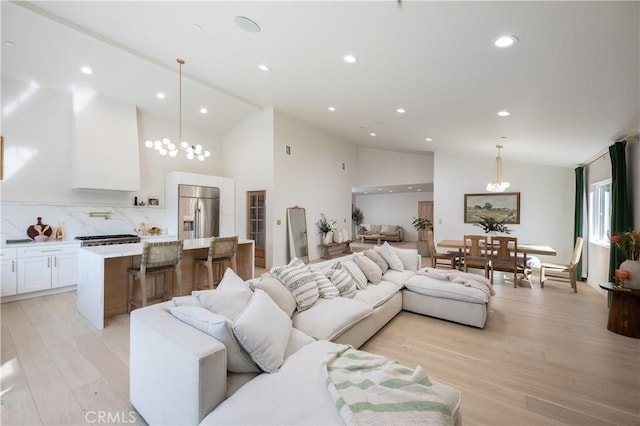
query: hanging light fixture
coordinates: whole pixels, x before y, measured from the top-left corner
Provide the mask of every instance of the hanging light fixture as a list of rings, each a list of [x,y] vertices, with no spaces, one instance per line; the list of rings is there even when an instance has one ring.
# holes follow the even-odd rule
[[[495,162],[496,179],[496,183],[489,183],[486,188],[487,191],[492,192],[503,192],[510,186],[510,182],[502,182],[502,160],[500,154],[500,150],[504,147],[501,145],[496,145],[498,152]]]
[[[163,156],[168,155],[175,158],[179,152],[183,151],[189,160],[197,158],[200,162],[211,155],[210,151],[204,150],[201,144],[192,145],[182,139],[182,67],[185,62],[183,59],[178,58],[177,60],[179,71],[179,127],[178,144],[173,142],[168,138],[153,141],[148,139],[145,143],[146,148],[154,148]]]

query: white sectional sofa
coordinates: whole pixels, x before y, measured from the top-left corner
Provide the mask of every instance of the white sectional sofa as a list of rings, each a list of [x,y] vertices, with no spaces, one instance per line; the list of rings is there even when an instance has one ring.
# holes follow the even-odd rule
[[[281,365],[271,373],[253,372],[230,372],[230,346],[195,327],[176,318],[172,313],[183,298],[135,310],[131,315],[130,352],[130,395],[132,404],[149,424],[345,424],[329,394],[321,370],[321,365],[328,352],[335,351],[339,344],[349,344],[357,349],[403,309],[483,328],[487,315],[488,297],[477,289],[440,281],[417,273],[421,259],[416,250],[392,248],[402,263],[401,270],[387,270],[380,282],[357,291],[354,297],[319,298],[309,309],[292,312]],[[281,295],[281,290],[272,285],[274,277],[266,277],[251,283],[255,298],[264,291],[282,309],[278,321],[290,314],[291,309]],[[453,423],[461,425],[461,394],[455,388],[434,382],[434,387],[450,407]],[[253,335],[258,339],[272,331],[274,321],[265,321],[263,331]],[[309,265],[315,269],[326,268],[345,258]],[[253,323],[258,327],[262,321],[254,319]]]

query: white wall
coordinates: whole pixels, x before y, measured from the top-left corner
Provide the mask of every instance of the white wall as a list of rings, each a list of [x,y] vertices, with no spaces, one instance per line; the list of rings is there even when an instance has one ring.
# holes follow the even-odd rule
[[[405,153],[386,150],[373,149],[358,147],[358,163],[357,186],[396,185],[419,183],[428,183],[433,182],[433,153]]]
[[[281,225],[273,225],[274,245],[274,264],[286,263],[287,256],[286,209],[295,205],[306,208],[310,260],[320,258],[321,251],[318,247],[320,237],[315,223],[323,212],[330,219],[335,219],[342,228],[351,229],[351,191],[356,181],[358,152],[356,146],[331,134],[293,118],[280,111],[275,111],[274,140],[274,195],[270,197],[274,212],[273,220],[281,220]],[[292,156],[285,156],[285,145],[291,145]],[[346,164],[346,171],[341,168],[342,162]]]
[[[417,241],[418,237],[418,233],[411,225],[413,218],[418,216],[418,201],[433,201],[433,193],[429,192],[413,192],[411,193],[396,193],[355,195],[355,205],[362,210],[365,217],[363,223],[368,224],[380,224],[399,225],[403,228],[404,234],[405,241]]]
[[[273,194],[274,168],[273,163],[274,127],[274,112],[271,107],[264,110],[253,114],[223,136],[223,153],[224,157],[223,172],[226,176],[234,177],[236,192],[236,233],[242,238],[247,237],[247,191],[258,190],[266,190],[267,223],[266,246],[266,265],[272,265],[273,251],[271,247],[273,243],[273,228],[275,224],[273,205],[271,198]]]
[[[640,230],[640,141],[637,136],[634,141],[627,144],[627,156],[628,182],[630,198],[630,202],[633,214],[632,218],[633,222],[634,230]]]
[[[518,237],[520,242],[533,244],[548,244],[557,251],[557,257],[541,258],[546,261],[569,261],[573,248],[574,180],[574,169],[513,162],[503,158],[503,177],[511,183],[510,192],[521,192],[521,203],[520,224],[508,226],[514,230],[512,235]],[[477,234],[483,232],[480,228],[464,223],[464,193],[484,193],[486,185],[490,180],[495,179],[494,173],[495,167],[494,159],[474,158],[440,152],[436,152],[434,163],[434,233],[436,242],[443,239],[461,239],[464,234]]]

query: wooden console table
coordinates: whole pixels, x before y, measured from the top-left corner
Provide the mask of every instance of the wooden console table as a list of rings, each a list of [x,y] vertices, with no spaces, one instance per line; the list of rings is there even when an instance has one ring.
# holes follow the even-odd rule
[[[323,248],[322,259],[329,259],[345,254],[351,254],[352,252],[350,246],[351,240],[338,243],[322,244],[318,245]]]
[[[600,287],[612,293],[607,326],[607,329],[615,333],[634,338],[640,338],[640,290],[625,289],[616,287],[614,283],[609,282],[599,284]]]

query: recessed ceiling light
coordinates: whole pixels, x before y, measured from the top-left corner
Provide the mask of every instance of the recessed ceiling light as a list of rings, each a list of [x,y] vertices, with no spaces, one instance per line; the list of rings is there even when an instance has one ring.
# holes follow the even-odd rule
[[[371,131],[370,136],[375,137],[376,135],[376,133],[372,132]]]
[[[261,64],[257,67],[261,70],[264,71],[269,71],[270,69],[269,67],[263,64]]]
[[[202,26],[196,23],[194,23],[193,26],[195,29],[200,30],[202,29]]]
[[[390,193],[391,193],[394,191],[392,190],[387,191]]]
[[[414,187],[411,186],[407,187],[407,189],[412,190],[413,188]]]
[[[431,138],[426,138],[425,140],[428,142],[432,142],[434,140]]]
[[[6,42],[5,40],[5,45],[9,47],[14,47],[17,45],[13,42],[8,40]]]
[[[257,33],[261,31],[260,27],[257,23],[250,19],[246,17],[242,16],[237,16],[233,19],[238,27],[248,32]]]
[[[357,61],[356,57],[352,55],[349,54],[344,56],[344,61],[351,64],[356,63]]]
[[[421,192],[423,190],[419,188],[419,189],[416,190],[419,192]]]
[[[381,191],[382,191],[382,188],[379,188],[376,190]]]
[[[336,108],[332,106],[331,106],[327,108],[329,109],[328,110],[333,112],[336,111]]]
[[[159,91],[156,95],[157,98],[160,99],[165,99],[165,97],[166,97],[164,93],[160,92]]]
[[[399,108],[396,111],[398,112],[396,113],[403,114],[407,111],[403,108]]]
[[[516,36],[510,35],[506,35],[508,36],[503,36],[494,41],[494,45],[501,48],[508,47],[512,46],[518,42],[518,38]]]
[[[500,111],[496,114],[502,117],[505,117],[510,116],[510,112],[503,110],[504,111]]]
[[[368,194],[367,190],[366,192],[365,190],[364,194]]]
[[[208,112],[207,108],[203,107],[200,109],[200,113],[205,114],[209,113]]]
[[[91,68],[87,66],[83,66],[81,69],[81,72],[87,75],[92,75],[92,73],[93,73]]]

